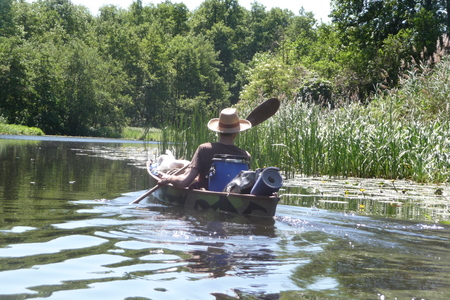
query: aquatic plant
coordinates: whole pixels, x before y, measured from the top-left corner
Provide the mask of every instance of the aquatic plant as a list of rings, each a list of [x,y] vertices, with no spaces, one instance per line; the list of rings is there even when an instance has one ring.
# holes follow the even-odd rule
[[[447,87],[438,88],[441,84],[448,85],[437,78],[450,78],[450,57],[445,57],[431,70],[425,69],[426,64],[422,65],[422,73],[409,76],[403,84],[404,88],[381,92],[375,96],[369,104],[348,103],[332,109],[298,100],[285,100],[277,113],[273,117],[247,132],[240,134],[237,140],[237,145],[249,151],[253,157],[253,168],[276,166],[280,168],[288,178],[296,174],[303,174],[308,176],[325,175],[340,177],[380,178],[395,179],[410,179],[420,182],[448,182],[450,174],[450,111],[447,101]],[[206,129],[206,123],[213,116],[202,113],[198,113],[183,121],[170,122],[163,132],[163,148],[173,147],[178,155],[189,159],[200,142],[215,141],[214,135]],[[241,116],[245,116],[252,108],[244,103],[238,103]]]
[[[340,177],[383,178],[406,178],[421,182],[431,181],[436,182],[444,182],[449,180],[450,160],[450,123],[444,121],[424,122],[411,120],[407,121],[396,120],[392,117],[393,111],[387,111],[383,114],[372,112],[366,107],[356,104],[351,104],[332,110],[309,104],[298,102],[285,102],[275,116],[247,132],[240,134],[236,142],[238,146],[248,150],[253,155],[252,168],[278,166],[288,178],[296,174],[303,174],[308,176],[327,175]],[[188,123],[179,122],[177,126],[167,126],[162,132],[163,141],[161,145],[162,150],[171,148],[178,157],[190,158],[198,145],[203,142],[216,140],[213,133],[209,132],[205,126],[210,117],[198,114]]]
[[[205,114],[204,111],[195,110],[191,115],[182,117],[177,117],[167,120],[161,131],[161,142],[159,146],[159,152],[163,153],[167,150],[171,150],[177,158],[191,159],[198,145],[202,143],[216,141],[215,134],[207,129],[207,123],[213,116],[213,114]]]

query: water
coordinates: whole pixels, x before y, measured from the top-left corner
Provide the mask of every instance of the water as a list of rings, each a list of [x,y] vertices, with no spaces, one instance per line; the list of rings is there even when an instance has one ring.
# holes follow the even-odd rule
[[[341,181],[328,179],[300,178],[287,182],[274,219],[253,218],[213,212],[197,212],[163,205],[150,198],[137,206],[128,204],[144,193],[148,186],[143,163],[154,150],[153,145],[104,140],[65,140],[50,138],[43,140],[20,140],[8,138],[0,141],[0,299],[312,299],[448,299],[450,295],[450,267],[447,187],[423,186],[422,190],[410,183],[351,180]],[[442,196],[433,193],[439,188],[443,189]]]

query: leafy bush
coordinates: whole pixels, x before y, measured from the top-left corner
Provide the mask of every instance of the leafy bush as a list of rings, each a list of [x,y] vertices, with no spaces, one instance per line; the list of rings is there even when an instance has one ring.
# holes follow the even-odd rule
[[[13,125],[5,124],[0,122],[0,134],[22,135],[44,135],[44,133],[41,129],[34,127],[29,127],[21,125]]]
[[[241,95],[241,99],[248,100],[253,99],[251,100],[275,97],[282,99],[290,99],[294,98],[298,91],[298,87],[302,85],[302,82],[311,76],[309,71],[301,65],[291,65],[284,63],[280,57],[265,53],[255,55],[247,75],[249,83],[243,88]],[[256,103],[249,103],[250,105],[254,105]]]
[[[407,69],[403,70],[399,86],[376,95],[371,104],[372,109],[384,110],[387,106],[391,106],[395,111],[396,117],[408,120],[417,120],[425,122],[440,120],[447,121],[450,117],[450,105],[448,100],[450,96],[450,57],[447,52],[450,47],[450,41],[447,36],[443,36],[442,41],[438,41],[437,45],[437,49],[432,58],[426,61],[412,62]]]
[[[332,100],[333,94],[333,85],[330,81],[315,77],[308,80],[300,87],[297,95],[297,99],[305,101],[310,101],[317,104],[322,105],[326,107],[334,107],[333,98]]]

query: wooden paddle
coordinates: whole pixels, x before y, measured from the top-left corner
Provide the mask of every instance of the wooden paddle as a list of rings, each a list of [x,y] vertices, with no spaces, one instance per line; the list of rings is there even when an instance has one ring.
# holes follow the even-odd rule
[[[251,122],[252,126],[253,127],[254,127],[270,118],[272,116],[276,113],[280,105],[280,103],[279,99],[275,98],[271,98],[265,101],[257,107],[248,115],[246,119]]]
[[[256,107],[246,118],[252,125],[254,127],[265,121],[276,113],[280,105],[280,101],[276,98],[272,98],[265,101],[261,104]],[[131,204],[136,204],[138,203],[161,187],[160,185],[156,185],[141,196],[130,203]],[[186,169],[188,165],[186,165],[175,173],[174,175],[180,174],[184,170]]]
[[[136,204],[138,203],[151,194],[157,190],[162,186],[160,185],[155,185],[155,186],[142,195],[133,201],[129,203],[131,204]],[[189,165],[188,163],[187,165],[186,165],[175,172],[173,175],[177,175],[179,174],[186,169]],[[148,167],[148,164],[147,165]]]
[[[161,186],[159,185],[155,185],[155,186],[139,197],[133,201],[128,204],[136,204],[138,203],[151,194],[155,191],[159,189]]]

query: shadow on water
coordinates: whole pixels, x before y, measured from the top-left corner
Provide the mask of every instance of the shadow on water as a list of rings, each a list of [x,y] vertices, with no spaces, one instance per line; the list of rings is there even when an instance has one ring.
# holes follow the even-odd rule
[[[275,218],[246,217],[209,211],[201,212],[166,206],[149,197],[137,206],[128,204],[148,189],[146,172],[139,167],[149,154],[148,146],[107,143],[79,143],[51,141],[17,141],[5,142],[0,139],[0,272],[0,299],[217,299],[447,299],[450,294],[450,280],[449,229],[444,214],[418,210],[404,215],[377,208],[375,201],[398,202],[403,211],[408,207],[402,199],[392,198],[398,193],[385,187],[381,194],[384,198],[370,199],[380,187],[377,182],[348,183],[313,179],[299,179],[284,190]],[[411,188],[406,195],[411,197],[420,190]],[[433,187],[424,188],[433,200]]]

